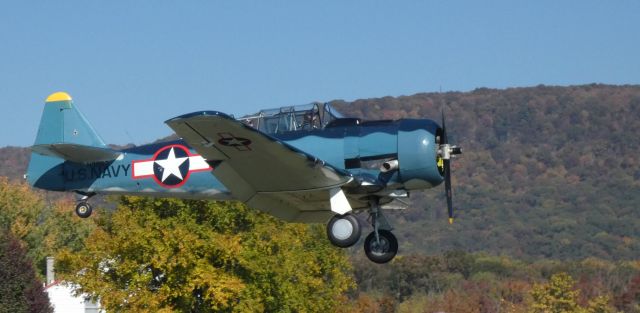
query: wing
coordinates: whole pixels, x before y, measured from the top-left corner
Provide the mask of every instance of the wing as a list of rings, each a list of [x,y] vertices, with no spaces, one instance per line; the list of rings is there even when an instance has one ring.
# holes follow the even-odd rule
[[[338,188],[352,180],[350,173],[325,163],[317,158],[286,143],[242,123],[223,113],[212,111],[203,111],[180,116],[167,121],[168,125],[192,147],[215,169],[211,172],[228,188],[235,198],[284,220],[309,222],[316,221],[324,222],[331,213],[330,195],[329,190]]]

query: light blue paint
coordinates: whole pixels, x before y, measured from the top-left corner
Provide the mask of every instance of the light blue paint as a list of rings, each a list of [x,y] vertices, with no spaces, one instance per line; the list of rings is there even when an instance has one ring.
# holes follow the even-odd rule
[[[106,145],[81,112],[75,107],[71,101],[46,102],[43,112],[35,143],[35,145],[60,143],[70,143],[95,147],[106,148]]]
[[[315,136],[309,136],[298,139],[285,142],[301,150],[311,154],[332,165],[339,168],[344,169],[344,138],[326,138]]]
[[[437,149],[434,136],[435,130],[418,129],[411,131],[398,131],[398,156],[401,177],[401,181],[418,180],[424,181],[425,185],[421,188],[429,188],[441,183],[443,179],[437,168]]]
[[[390,134],[382,132],[376,132],[360,137],[358,142],[359,146],[359,153],[361,158],[366,157],[393,153],[397,153],[397,136],[394,134]]]

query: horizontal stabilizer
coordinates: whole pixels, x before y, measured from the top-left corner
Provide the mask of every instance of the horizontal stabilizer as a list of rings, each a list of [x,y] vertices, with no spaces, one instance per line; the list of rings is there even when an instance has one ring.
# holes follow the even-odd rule
[[[57,143],[55,144],[45,144],[35,145],[31,147],[31,150],[36,153],[43,155],[57,157],[69,161],[80,163],[89,163],[111,161],[119,157],[121,153],[110,149],[76,144],[64,143]]]

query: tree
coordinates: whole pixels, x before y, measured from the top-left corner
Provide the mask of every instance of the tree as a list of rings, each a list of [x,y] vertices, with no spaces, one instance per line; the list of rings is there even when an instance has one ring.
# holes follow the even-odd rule
[[[75,215],[72,209],[74,205],[71,201],[59,200],[52,203],[44,201],[41,193],[34,192],[26,183],[10,183],[6,177],[0,177],[0,229],[7,229],[19,240],[25,245],[27,255],[35,266],[40,277],[44,273],[46,257],[65,247],[77,252],[83,248],[83,240],[93,228],[93,219],[82,220]]]
[[[635,275],[629,282],[622,293],[616,297],[615,302],[616,307],[621,310],[638,312],[640,308],[639,301],[640,303],[640,275]],[[633,310],[635,306],[636,310]]]
[[[610,306],[610,301],[608,296],[600,296],[590,299],[586,307],[579,306],[577,302],[579,294],[579,290],[575,290],[575,282],[567,273],[559,273],[552,276],[547,284],[540,284],[534,285],[532,292],[533,302],[531,308],[534,313],[614,313],[614,309]]]
[[[53,312],[48,296],[44,291],[42,283],[37,279],[31,261],[27,258],[25,249],[9,230],[0,230],[0,312],[14,312],[47,313]]]
[[[42,214],[44,207],[41,197],[30,190],[29,186],[24,183],[16,184],[10,183],[6,177],[0,177],[0,228],[5,229],[9,229],[18,239],[23,240],[32,232]]]
[[[538,284],[534,285],[532,292],[533,301],[532,310],[533,313],[570,313],[581,312],[577,302],[579,292],[573,289],[574,283],[573,279],[566,273],[553,274],[548,283],[544,284]]]
[[[65,280],[75,282],[82,286],[79,292],[85,292],[100,298],[101,303],[107,310],[137,312],[172,310],[187,312],[246,312],[250,311],[309,312],[322,312],[333,311],[342,293],[353,286],[350,266],[342,251],[333,247],[325,240],[323,228],[318,225],[289,224],[236,203],[130,197],[123,197],[120,205],[110,221],[100,224],[87,239],[85,249],[77,253],[66,250],[58,255],[57,271]]]
[[[29,244],[29,254],[40,273],[44,273],[47,256],[52,256],[62,249],[67,249],[74,252],[78,252],[84,248],[84,240],[91,232],[95,227],[95,221],[104,218],[108,218],[107,213],[100,209],[94,214],[92,218],[86,219],[78,218],[73,209],[76,204],[69,200],[59,200],[54,203],[42,211],[37,224],[27,236],[25,241]]]
[[[610,300],[608,296],[599,296],[589,301],[588,305],[587,310],[588,313],[614,313],[614,311],[610,304]]]

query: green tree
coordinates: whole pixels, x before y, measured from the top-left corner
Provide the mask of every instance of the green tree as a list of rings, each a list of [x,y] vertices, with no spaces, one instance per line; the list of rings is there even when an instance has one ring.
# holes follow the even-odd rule
[[[323,228],[318,225],[289,224],[236,203],[130,197],[123,197],[120,206],[111,219],[102,223],[87,239],[85,249],[76,254],[67,249],[58,255],[57,269],[61,276],[82,286],[81,292],[86,292],[100,298],[102,304],[107,310],[135,312],[159,311],[204,312],[248,312],[252,311],[285,312],[325,312],[334,310],[344,292],[353,286],[350,265],[341,250],[331,247],[325,237]]]
[[[20,312],[39,313],[47,313],[54,312],[49,302],[48,295],[44,292],[42,283],[36,277],[31,261],[27,258],[25,250],[17,239],[7,230],[0,230],[0,313]]]
[[[26,240],[28,236],[32,233],[43,213],[44,205],[41,197],[32,191],[26,183],[14,184],[10,183],[6,177],[0,177],[0,228],[4,229],[8,229],[13,233],[15,237],[21,240]]]
[[[615,312],[613,308],[612,308],[610,304],[610,300],[608,296],[599,296],[589,301],[588,305],[587,310],[588,313],[613,313]]]
[[[567,273],[559,273],[553,275],[548,283],[544,284],[535,284],[531,293],[534,301],[531,308],[533,313],[570,313],[583,312],[577,303],[579,291],[573,289],[574,285],[573,279]]]
[[[69,200],[60,200],[45,208],[40,216],[37,225],[26,238],[26,241],[29,245],[29,255],[33,260],[37,267],[40,273],[44,273],[46,256],[52,256],[62,249],[68,249],[76,253],[84,248],[84,240],[91,232],[95,227],[95,221],[102,218],[109,218],[101,210],[97,210],[92,218],[86,219],[79,218],[73,210],[75,203]]]
[[[68,200],[59,200],[55,202],[47,202],[43,200],[42,194],[34,191],[25,183],[10,183],[6,177],[0,177],[0,229],[7,229],[19,240],[25,244],[27,255],[36,267],[38,275],[43,276],[45,268],[45,258],[66,246],[73,251],[78,251],[83,248],[83,241],[93,228],[93,219],[79,219],[73,212],[74,204]]]

